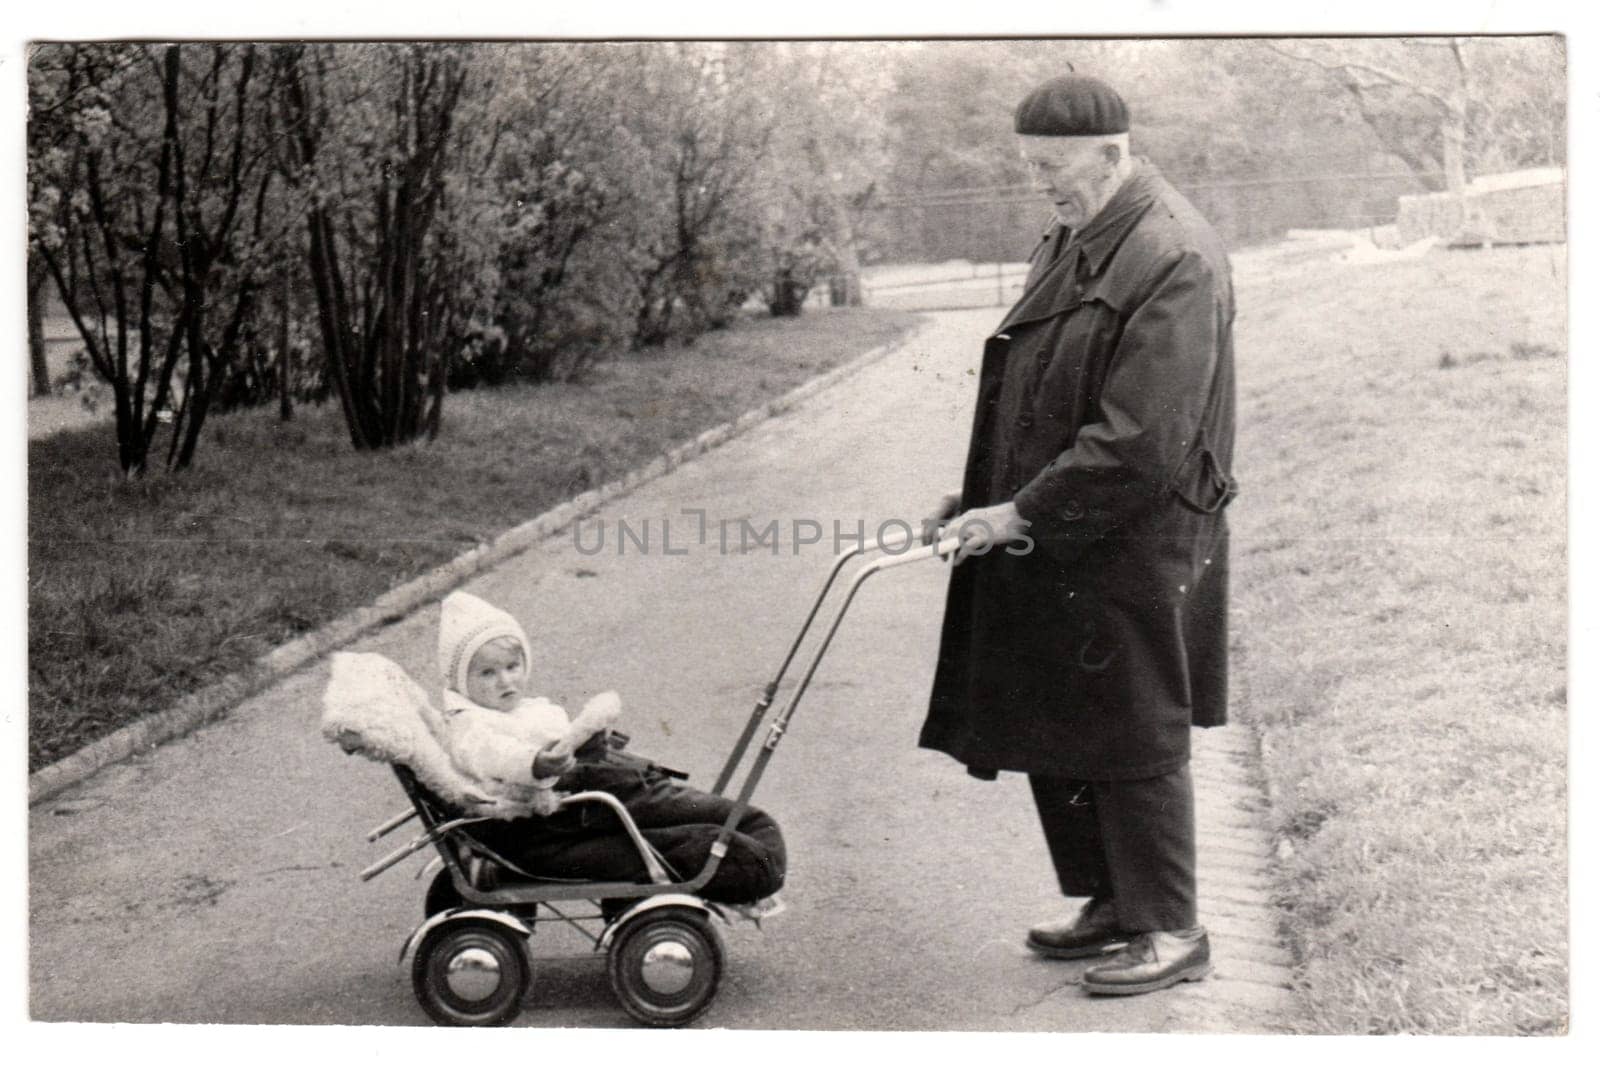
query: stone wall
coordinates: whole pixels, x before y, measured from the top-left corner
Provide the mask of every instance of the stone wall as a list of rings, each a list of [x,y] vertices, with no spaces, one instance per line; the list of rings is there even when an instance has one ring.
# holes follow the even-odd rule
[[[1401,244],[1408,244],[1433,235],[1448,243],[1471,245],[1487,243],[1561,243],[1566,241],[1565,172],[1558,169],[1485,176],[1468,184],[1465,218],[1460,201],[1446,192],[1399,196],[1397,225]]]

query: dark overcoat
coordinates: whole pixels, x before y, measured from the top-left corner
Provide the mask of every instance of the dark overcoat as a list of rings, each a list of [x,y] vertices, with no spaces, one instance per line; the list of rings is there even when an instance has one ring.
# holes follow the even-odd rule
[[[1099,214],[1075,235],[1053,226],[1036,250],[1023,295],[986,344],[962,493],[964,510],[1013,500],[1032,539],[968,559],[951,574],[935,682],[920,745],[947,752],[981,777],[1008,770],[1094,780],[1140,779],[1172,771],[1188,760],[1190,728],[1226,722],[1227,504],[1237,491],[1231,472],[1234,433],[1233,300],[1229,261],[1213,229],[1149,164],[1142,162]]]

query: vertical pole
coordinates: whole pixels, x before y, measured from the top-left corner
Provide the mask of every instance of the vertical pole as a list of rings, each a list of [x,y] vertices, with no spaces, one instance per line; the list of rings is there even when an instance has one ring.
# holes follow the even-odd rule
[[[1367,223],[1369,241],[1376,246],[1376,231],[1379,224],[1377,215],[1372,205],[1377,202],[1375,191],[1376,182],[1373,173],[1371,152],[1363,152],[1364,190],[1360,203],[1362,214]]]

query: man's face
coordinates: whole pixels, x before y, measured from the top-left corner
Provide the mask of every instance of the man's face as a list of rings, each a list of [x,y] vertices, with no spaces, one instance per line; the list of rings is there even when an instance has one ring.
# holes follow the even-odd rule
[[[1022,157],[1028,169],[1034,189],[1049,199],[1060,222],[1071,229],[1080,228],[1097,214],[1115,190],[1116,165],[1107,157],[1104,141],[1068,137],[1021,136],[1019,142]]]
[[[526,671],[523,653],[514,641],[497,639],[485,645],[474,654],[469,664],[464,695],[477,705],[508,712],[515,708],[520,699]]]

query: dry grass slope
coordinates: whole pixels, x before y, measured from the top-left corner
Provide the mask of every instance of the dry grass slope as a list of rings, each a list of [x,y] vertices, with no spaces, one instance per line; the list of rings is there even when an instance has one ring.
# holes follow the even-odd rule
[[[1279,829],[1293,844],[1283,879],[1313,1030],[1323,1032],[1558,1033],[1568,1026],[1566,807],[1566,249],[1549,246],[1431,254],[1413,261],[1338,267],[1262,289],[1243,301],[1239,329],[1242,495],[1235,509],[1236,706],[1264,732]]]

